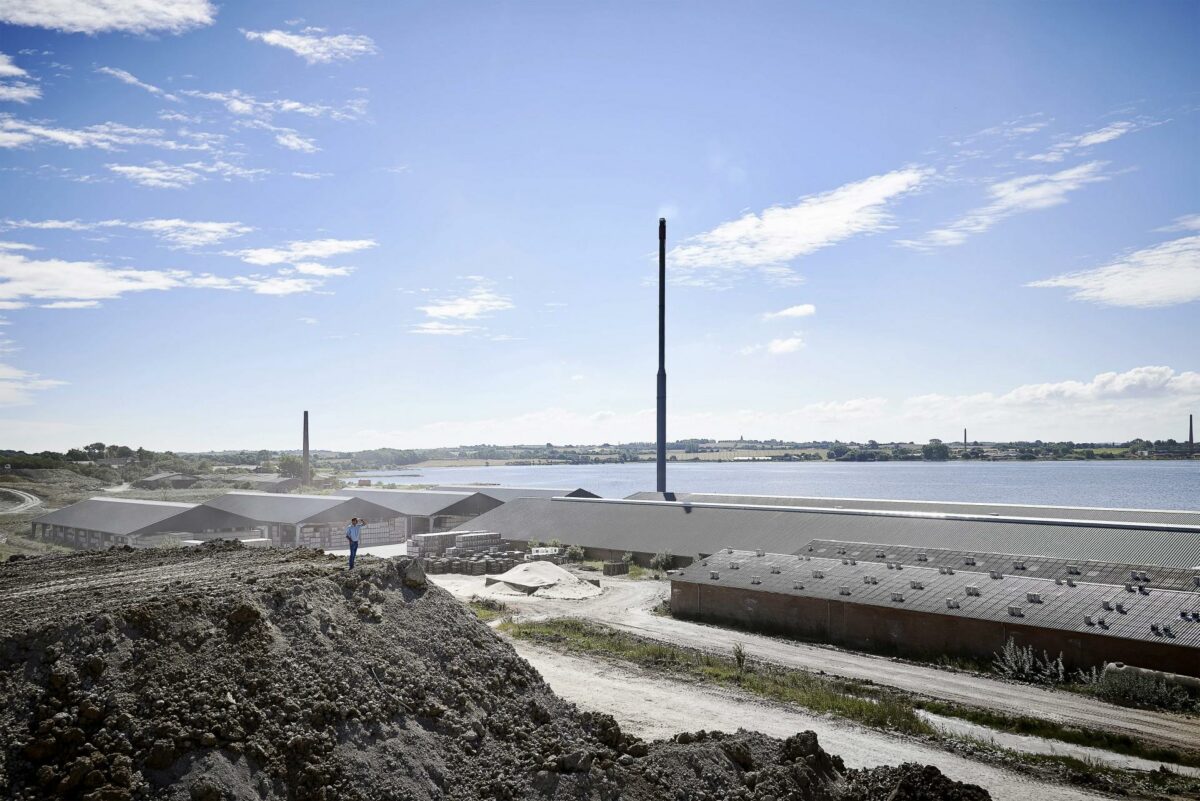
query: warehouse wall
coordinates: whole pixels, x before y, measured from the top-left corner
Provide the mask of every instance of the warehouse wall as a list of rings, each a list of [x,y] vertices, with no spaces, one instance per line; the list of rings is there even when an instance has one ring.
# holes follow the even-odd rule
[[[1002,622],[767,592],[712,584],[672,581],[671,614],[676,617],[835,644],[869,651],[927,658],[945,655],[990,660],[1011,636],[1018,644],[1056,655],[1061,652],[1068,669],[1088,668],[1112,661],[1200,677],[1200,649],[1164,643],[1146,642]]]

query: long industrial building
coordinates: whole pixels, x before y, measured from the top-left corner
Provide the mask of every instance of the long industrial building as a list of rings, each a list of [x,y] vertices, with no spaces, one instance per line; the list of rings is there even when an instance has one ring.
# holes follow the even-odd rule
[[[1065,569],[1054,576],[946,567],[918,567],[892,562],[864,561],[728,549],[696,561],[671,577],[671,615],[881,652],[920,656],[961,656],[990,659],[1010,638],[1041,653],[1062,654],[1067,669],[1086,668],[1112,661],[1200,677],[1200,594],[1194,591],[1151,587],[1148,580],[1115,585],[1079,580]]]
[[[422,534],[446,531],[467,523],[482,514],[500,506],[503,501],[474,490],[456,491],[430,490],[399,490],[349,487],[342,490],[342,494],[366,500],[390,510],[403,527],[408,538]]]
[[[246,531],[256,526],[254,520],[229,511],[193,504],[103,497],[85,500],[38,517],[30,523],[33,538],[86,549],[119,546],[147,547],[166,544],[172,535],[181,533]]]
[[[470,492],[476,492],[487,495],[505,503],[519,498],[586,497],[595,498],[599,496],[583,488],[560,488],[520,487],[482,484],[480,485],[439,485],[432,488],[437,491]]]

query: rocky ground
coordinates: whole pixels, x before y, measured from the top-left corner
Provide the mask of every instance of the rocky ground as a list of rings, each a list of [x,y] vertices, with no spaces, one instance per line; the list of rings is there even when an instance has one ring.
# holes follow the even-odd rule
[[[847,772],[838,758],[824,753],[810,731],[782,740],[745,732],[682,734],[669,741],[645,742],[623,732],[608,715],[583,712],[552,694],[535,670],[449,594],[427,583],[417,566],[406,560],[367,560],[351,573],[340,560],[311,550],[260,551],[222,542],[199,549],[89,552],[6,562],[0,573],[0,798],[26,799],[270,799],[629,799],[744,799],[808,801],[854,799],[987,799],[986,791],[947,780],[929,766]]]

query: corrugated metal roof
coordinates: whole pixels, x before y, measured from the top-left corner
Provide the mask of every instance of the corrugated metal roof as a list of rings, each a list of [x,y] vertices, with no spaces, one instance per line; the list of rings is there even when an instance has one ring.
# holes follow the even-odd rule
[[[230,512],[260,523],[285,524],[289,525],[339,522],[354,517],[362,517],[372,520],[381,520],[396,516],[389,509],[364,499],[341,496],[259,493],[252,491],[233,491],[206,502],[204,506]]]
[[[197,531],[249,527],[253,521],[234,513],[193,504],[120,498],[99,497],[84,500],[70,506],[35,518],[32,522],[119,535],[128,535],[161,531]]]
[[[974,518],[845,511],[819,511],[793,507],[733,506],[599,499],[517,499],[471,521],[470,528],[497,530],[508,539],[552,539],[594,547],[643,552],[669,551],[681,555],[712,552],[731,543],[783,553],[795,553],[814,539],[937,547],[974,551],[1034,554],[1049,557],[1188,569],[1200,564],[1200,531],[1181,527],[1157,529],[1097,525],[984,517]]]
[[[365,499],[385,507],[399,514],[414,516],[429,516],[454,514],[458,513],[453,507],[471,498],[470,510],[463,508],[464,513],[476,514],[499,505],[503,501],[487,496],[482,496],[478,491],[401,490],[362,488],[349,487],[339,490],[342,494]]]
[[[1191,525],[1200,527],[1200,510],[1157,510],[1087,507],[1067,507],[1040,505],[883,499],[835,498],[678,492],[665,495],[655,492],[639,492],[627,497],[628,500],[674,500],[682,502],[804,507],[811,508],[837,508],[888,511],[1060,519]]]
[[[508,502],[517,498],[536,497],[540,498],[563,497],[600,497],[596,494],[581,488],[541,488],[483,485],[439,485],[433,488],[437,491],[476,492],[484,494],[503,502]]]
[[[928,567],[946,567],[984,572],[998,571],[1062,581],[1080,581],[1122,585],[1127,582],[1159,588],[1193,591],[1196,587],[1200,572],[1191,570],[1158,566],[1151,569],[1141,565],[1046,557],[1033,554],[992,553],[921,546],[815,540],[795,553],[829,558],[852,558],[860,561],[897,562],[906,565]]]
[[[682,570],[671,581],[696,584],[716,584],[748,590],[910,610],[933,614],[981,619],[1145,641],[1162,642],[1200,648],[1200,620],[1191,620],[1191,613],[1200,611],[1200,594],[1170,590],[1126,591],[1124,587],[1082,582],[1073,587],[1056,585],[1052,580],[1014,575],[993,578],[987,573],[956,571],[948,575],[935,568],[906,567],[890,570],[886,564],[866,562],[849,565],[839,560],[781,554],[756,555],[753,551],[721,551]],[[978,595],[968,594],[968,586],[978,588]],[[1019,609],[1020,615],[1010,614],[1010,607]],[[948,598],[958,605],[951,609]]]

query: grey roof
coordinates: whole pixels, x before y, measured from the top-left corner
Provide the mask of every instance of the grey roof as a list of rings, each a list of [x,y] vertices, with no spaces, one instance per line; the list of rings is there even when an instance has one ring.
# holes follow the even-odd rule
[[[1126,564],[1088,560],[1075,560],[1034,555],[979,552],[918,546],[815,540],[800,550],[799,554],[833,558],[852,558],[859,561],[894,562],[906,565],[928,567],[946,567],[984,572],[997,571],[1065,581],[1069,580],[1122,585],[1129,582],[1165,589],[1194,590],[1197,586],[1198,571],[1157,566],[1148,571],[1145,565]]]
[[[484,494],[503,502],[508,502],[517,498],[534,497],[544,498],[557,497],[599,497],[598,495],[582,488],[563,488],[519,487],[492,485],[440,485],[433,488],[437,491],[476,492]]]
[[[498,530],[505,538],[520,540],[554,538],[591,547],[646,552],[668,550],[678,555],[710,553],[731,543],[783,553],[797,553],[814,539],[939,547],[982,552],[999,552],[1189,569],[1200,564],[1200,528],[1173,525],[1080,523],[1020,518],[842,510],[816,510],[796,507],[738,506],[604,499],[517,499],[471,521],[470,528]]]
[[[392,511],[369,501],[351,497],[339,496],[261,493],[253,491],[231,491],[209,501],[202,505],[240,515],[259,523],[285,524],[290,525],[340,522],[355,517],[363,517],[372,520],[388,519],[395,516]]]
[[[339,490],[342,494],[368,500],[403,515],[427,517],[427,516],[460,514],[469,515],[479,514],[499,505],[502,501],[475,491],[400,490],[348,487]]]
[[[881,499],[804,497],[800,496],[744,495],[688,492],[669,493],[667,498],[656,492],[639,492],[628,496],[628,500],[674,500],[682,502],[746,505],[788,506],[813,508],[857,509],[879,511],[895,511],[949,514],[1129,522],[1162,523],[1200,526],[1200,510],[1157,510],[1091,507],[1067,507],[1042,505]]]
[[[213,529],[243,528],[254,522],[229,511],[203,507],[193,504],[104,497],[85,499],[70,506],[35,518],[32,522],[119,535],[128,535],[161,531],[201,531]]]
[[[1200,647],[1200,620],[1190,620],[1191,612],[1200,612],[1200,593],[1152,589],[1148,595],[1119,586],[1081,582],[1072,588],[1044,578],[1008,575],[994,579],[987,573],[960,571],[947,575],[934,568],[889,569],[885,564],[861,562],[849,566],[840,560],[777,554],[756,555],[753,551],[719,552],[684,569],[671,580],[695,584],[716,584],[750,590],[917,611],[933,614],[983,619],[1106,636]],[[1155,634],[1150,624],[1170,626],[1171,634]],[[1020,607],[1021,616],[1010,615],[1009,606]],[[967,586],[978,587],[978,596],[967,594]],[[947,598],[956,601],[959,608],[948,608]],[[1027,593],[1036,593],[1041,602],[1032,602]],[[711,579],[711,570],[718,573],[718,579]],[[1189,619],[1182,618],[1180,612],[1189,612]],[[1086,616],[1092,616],[1093,624],[1088,626]],[[864,576],[878,583],[864,583]],[[1106,611],[1104,601],[1115,607]],[[1114,608],[1121,603],[1124,613]]]
[[[198,479],[195,475],[176,472],[160,472],[137,480],[137,481],[150,482],[159,481],[172,478]]]

